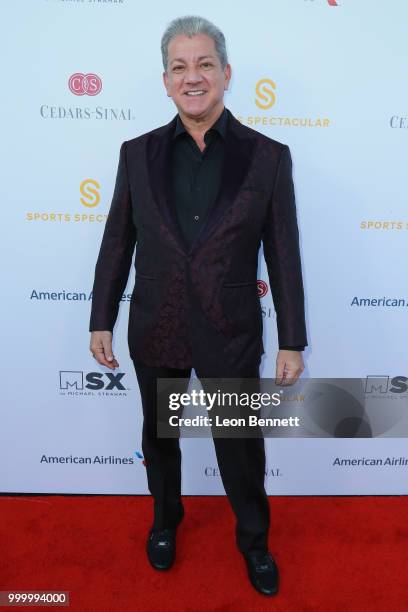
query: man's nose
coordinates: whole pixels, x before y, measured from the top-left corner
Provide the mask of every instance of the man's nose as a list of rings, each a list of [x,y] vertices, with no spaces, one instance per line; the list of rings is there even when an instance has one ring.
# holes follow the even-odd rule
[[[186,82],[191,84],[200,82],[202,79],[201,75],[197,69],[195,68],[188,68],[185,74],[185,80]]]

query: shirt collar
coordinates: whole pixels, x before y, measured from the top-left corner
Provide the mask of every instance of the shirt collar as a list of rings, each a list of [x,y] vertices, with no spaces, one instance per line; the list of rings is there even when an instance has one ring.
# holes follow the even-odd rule
[[[225,106],[220,116],[216,121],[209,129],[206,133],[211,130],[217,131],[221,137],[225,140],[226,136],[228,117]],[[179,113],[177,116],[176,125],[173,136],[173,140],[182,133],[188,133],[181,119]]]

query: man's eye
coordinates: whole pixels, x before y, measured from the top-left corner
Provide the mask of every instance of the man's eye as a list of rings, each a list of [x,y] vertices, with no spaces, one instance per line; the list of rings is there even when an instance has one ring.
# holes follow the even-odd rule
[[[184,67],[180,66],[175,66],[174,68],[173,66],[173,71],[178,71],[182,69]]]
[[[205,62],[200,65],[204,67],[212,66],[213,65],[209,62]]]

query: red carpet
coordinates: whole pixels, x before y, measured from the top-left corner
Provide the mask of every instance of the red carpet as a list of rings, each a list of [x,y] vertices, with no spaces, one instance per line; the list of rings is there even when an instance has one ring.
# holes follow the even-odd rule
[[[83,612],[170,611],[254,611],[259,610],[345,612],[366,610],[399,612],[408,610],[408,498],[402,497],[270,497],[272,517],[270,548],[278,563],[281,574],[280,593],[270,599],[258,594],[249,584],[242,558],[235,547],[233,517],[225,497],[184,497],[186,516],[179,530],[177,561],[171,572],[159,573],[149,567],[144,551],[146,534],[150,525],[151,501],[149,497],[137,496],[0,496],[1,512],[1,537],[0,590],[70,590],[71,610]]]

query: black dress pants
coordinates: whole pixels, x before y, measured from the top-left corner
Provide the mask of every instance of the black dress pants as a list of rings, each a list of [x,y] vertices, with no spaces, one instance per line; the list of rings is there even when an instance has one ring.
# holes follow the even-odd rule
[[[152,528],[157,530],[176,527],[183,517],[184,512],[181,496],[181,453],[178,438],[157,437],[157,378],[174,378],[177,392],[186,392],[188,385],[176,379],[190,379],[192,369],[179,369],[147,366],[133,361],[141,395],[143,414],[142,447],[145,460],[149,490],[154,500],[154,516]],[[267,551],[268,533],[270,519],[268,500],[264,486],[265,468],[264,437],[232,438],[213,437],[219,470],[224,488],[236,517],[236,543],[242,553],[252,550]],[[247,378],[259,378],[259,368],[255,372],[247,373]],[[204,377],[196,372],[199,379]],[[216,516],[208,519],[216,521]]]

